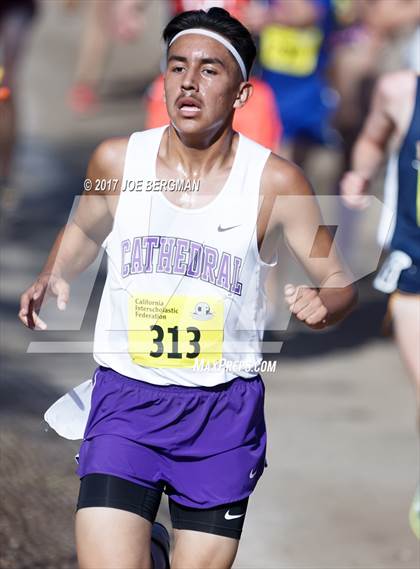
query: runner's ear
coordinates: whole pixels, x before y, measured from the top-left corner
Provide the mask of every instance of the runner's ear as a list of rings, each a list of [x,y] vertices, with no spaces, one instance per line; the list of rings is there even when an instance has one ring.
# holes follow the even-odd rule
[[[253,87],[251,83],[247,82],[242,82],[239,89],[238,93],[233,106],[236,109],[243,107],[251,96],[252,96],[253,91]]]

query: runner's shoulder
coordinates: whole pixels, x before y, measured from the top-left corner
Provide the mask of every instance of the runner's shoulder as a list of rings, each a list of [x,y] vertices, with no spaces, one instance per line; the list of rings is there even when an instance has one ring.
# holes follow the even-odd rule
[[[413,90],[416,82],[416,73],[412,70],[405,69],[389,72],[384,74],[376,81],[375,91],[379,100],[386,104],[387,103],[404,100],[407,95]]]
[[[273,153],[271,153],[265,166],[262,177],[262,192],[264,195],[277,196],[285,196],[312,195],[311,187],[306,177],[301,169],[295,164]]]
[[[116,137],[107,139],[100,143],[96,148],[93,153],[89,163],[89,177],[92,179],[101,179],[118,180],[118,187],[122,181],[126,153],[129,137]]]

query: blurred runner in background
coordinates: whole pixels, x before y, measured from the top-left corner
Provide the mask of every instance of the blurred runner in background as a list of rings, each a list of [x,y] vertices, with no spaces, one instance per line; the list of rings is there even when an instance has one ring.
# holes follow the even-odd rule
[[[400,353],[415,384],[417,397],[420,393],[420,359],[419,355],[420,337],[420,175],[420,77],[411,69],[384,75],[379,81],[375,89],[371,109],[353,151],[351,171],[346,173],[341,184],[341,192],[349,207],[363,207],[367,199],[365,195],[388,149],[391,151],[385,184],[385,202],[395,213],[394,223],[391,234],[387,235],[388,227],[379,226],[379,240],[388,246],[390,253],[374,282],[375,288],[390,294],[389,309],[394,326],[396,340]],[[410,512],[410,522],[415,534],[420,540],[420,495],[418,490]],[[417,409],[420,426],[419,400]]]
[[[381,73],[398,69],[407,63],[406,49],[399,50],[401,39],[408,46],[415,28],[420,24],[420,2],[416,0],[335,0],[337,17],[341,27],[334,35],[334,45],[332,63],[332,81],[340,96],[340,104],[334,119],[334,123],[340,132],[343,143],[344,161],[344,171],[349,169],[353,145],[361,129],[367,113],[374,83]],[[414,63],[409,66],[415,68]]]
[[[254,32],[260,32],[260,62],[263,69],[263,78],[273,89],[284,130],[284,142],[281,154],[301,164],[305,157],[308,145],[334,143],[335,137],[329,123],[330,116],[336,102],[326,80],[325,73],[329,58],[329,40],[334,27],[334,13],[331,0],[270,0],[264,3],[252,2],[248,8],[247,21]]]
[[[340,149],[342,153],[342,163],[334,190],[338,187],[338,182],[344,173],[351,168],[351,160],[352,150],[369,110],[369,106],[375,82],[381,74],[407,67],[416,68],[415,57],[420,58],[420,42],[414,50],[415,36],[414,32],[420,21],[420,1],[413,0],[335,0],[336,14],[340,28],[334,33],[330,73],[332,83],[339,94],[340,103],[334,116],[333,123],[340,135]],[[339,207],[338,216],[341,231],[338,245],[345,258],[357,262],[358,252],[354,245],[359,216],[345,207]]]
[[[144,0],[89,0],[86,4],[85,23],[80,45],[75,74],[74,82],[68,94],[68,105],[74,113],[80,115],[90,114],[98,110],[99,100],[99,89],[109,54],[115,41],[121,41],[126,42],[135,40],[145,27],[144,12],[145,4]],[[68,0],[67,4],[69,8],[73,8],[79,4],[78,0]]]

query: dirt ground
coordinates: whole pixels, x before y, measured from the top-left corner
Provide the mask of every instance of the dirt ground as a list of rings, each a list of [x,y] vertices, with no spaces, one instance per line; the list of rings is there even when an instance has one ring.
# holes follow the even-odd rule
[[[43,2],[22,67],[20,97],[20,131],[13,183],[22,199],[16,212],[2,218],[1,291],[1,435],[0,568],[5,569],[76,569],[73,518],[78,486],[74,457],[80,444],[61,439],[43,423],[43,412],[64,392],[91,376],[95,366],[89,353],[27,353],[30,342],[90,342],[104,275],[99,276],[81,330],[29,332],[16,321],[19,295],[37,274],[60,226],[66,221],[75,195],[79,194],[89,153],[105,137],[126,134],[143,126],[144,92],[159,63],[158,30],[163,19],[163,6],[154,1],[146,36],[131,46],[117,46],[110,57],[103,85],[104,105],[96,117],[76,121],[65,106],[66,91],[71,81],[82,14],[66,15],[60,1]],[[268,467],[251,500],[235,569],[414,569],[419,566],[419,546],[408,526],[408,511],[418,476],[418,452],[416,435],[414,393],[391,338],[380,336],[386,298],[373,291],[368,277],[361,282],[360,306],[343,325],[316,335],[296,326],[282,337],[285,341],[275,373],[266,374],[266,415],[269,438]],[[159,519],[168,524],[167,504],[163,500]]]

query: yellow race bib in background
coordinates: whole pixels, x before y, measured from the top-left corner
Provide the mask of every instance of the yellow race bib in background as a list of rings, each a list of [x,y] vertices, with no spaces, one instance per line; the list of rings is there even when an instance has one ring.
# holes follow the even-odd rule
[[[297,76],[306,76],[312,74],[316,68],[320,48],[323,38],[323,34],[320,29],[315,27],[300,29],[275,25],[270,25],[265,28],[261,34],[260,41],[260,57],[262,66],[271,71]]]

